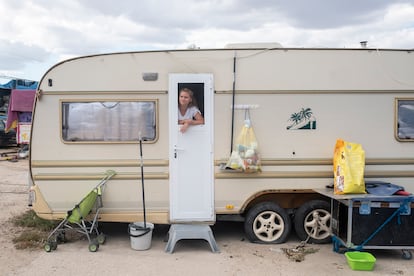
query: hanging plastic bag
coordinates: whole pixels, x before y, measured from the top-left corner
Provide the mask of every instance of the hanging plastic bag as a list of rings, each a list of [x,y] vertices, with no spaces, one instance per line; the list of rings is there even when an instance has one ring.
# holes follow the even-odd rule
[[[240,170],[246,172],[256,172],[261,171],[260,159],[258,151],[258,145],[254,131],[251,124],[248,108],[246,111],[244,124],[238,137],[230,158],[226,166],[228,168],[236,170]]]
[[[365,153],[361,145],[356,143],[347,142],[341,139],[338,139],[335,146],[333,163],[334,177],[334,194],[360,194],[365,193],[364,171],[365,165]]]

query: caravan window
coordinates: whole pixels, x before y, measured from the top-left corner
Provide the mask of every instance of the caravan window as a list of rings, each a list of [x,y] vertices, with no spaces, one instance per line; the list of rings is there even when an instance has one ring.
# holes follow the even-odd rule
[[[62,102],[62,137],[64,141],[71,142],[85,142],[89,141],[114,142],[118,142],[139,141],[139,135],[147,140],[151,141],[155,140],[156,134],[156,101],[122,101],[116,102],[104,101],[94,102]]]
[[[397,121],[396,134],[398,140],[403,141],[414,141],[414,99],[397,99],[396,102]]]

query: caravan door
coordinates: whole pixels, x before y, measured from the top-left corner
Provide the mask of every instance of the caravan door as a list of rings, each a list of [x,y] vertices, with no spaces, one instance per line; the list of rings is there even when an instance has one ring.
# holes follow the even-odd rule
[[[169,150],[170,186],[170,223],[177,222],[194,221],[211,222],[215,221],[214,204],[214,171],[213,148],[213,75],[209,74],[170,74],[169,79],[169,119],[170,146]],[[199,108],[206,122],[202,125],[194,125],[189,127],[185,133],[180,132],[181,127],[178,123],[178,102],[179,90],[182,88],[188,88],[192,90],[197,101]]]

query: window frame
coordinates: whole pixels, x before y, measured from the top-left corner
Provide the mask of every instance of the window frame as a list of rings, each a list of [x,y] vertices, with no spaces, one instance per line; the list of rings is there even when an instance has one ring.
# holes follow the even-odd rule
[[[60,134],[60,138],[63,144],[133,144],[139,142],[139,140],[122,141],[106,140],[85,140],[73,141],[64,139],[63,130],[63,105],[67,103],[91,103],[98,102],[96,103],[109,102],[150,102],[154,103],[154,116],[155,130],[154,128],[155,134],[154,139],[150,140],[144,140],[143,143],[157,143],[159,136],[159,99],[110,99],[107,98],[103,99],[59,99],[59,114]]]
[[[401,104],[402,103],[406,102],[414,107],[414,98],[395,98],[395,121],[394,134],[397,141],[402,142],[414,142],[414,132],[411,138],[404,138],[399,136],[399,128],[400,130],[399,122],[399,110],[400,112],[399,108]],[[414,123],[412,126],[413,126],[414,129]]]

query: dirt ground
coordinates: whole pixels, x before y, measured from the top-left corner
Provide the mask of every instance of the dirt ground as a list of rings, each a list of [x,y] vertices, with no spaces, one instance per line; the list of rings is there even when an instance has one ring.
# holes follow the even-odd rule
[[[371,251],[377,259],[374,271],[354,271],[349,268],[344,255],[334,252],[331,244],[323,245],[307,245],[306,247],[317,252],[306,255],[304,261],[296,262],[288,258],[284,251],[298,246],[301,242],[293,235],[286,244],[265,245],[249,243],[245,238],[242,223],[218,223],[212,228],[221,253],[212,253],[207,242],[200,240],[183,240],[178,242],[173,254],[165,253],[165,240],[169,227],[156,225],[154,231],[150,249],[143,251],[132,250],[128,233],[128,224],[117,223],[113,224],[102,224],[102,229],[107,236],[107,241],[94,253],[89,252],[87,239],[59,245],[56,251],[47,254],[43,249],[21,250],[15,249],[12,239],[21,231],[12,225],[9,219],[28,210],[28,160],[18,160],[18,162],[0,161],[0,231],[0,275],[100,275],[160,275],[414,275],[414,260],[402,260],[400,251],[394,250]]]

